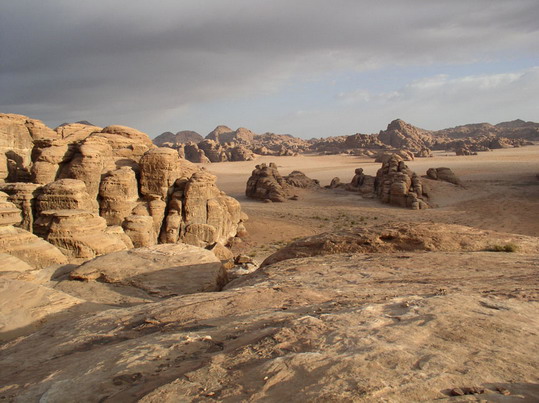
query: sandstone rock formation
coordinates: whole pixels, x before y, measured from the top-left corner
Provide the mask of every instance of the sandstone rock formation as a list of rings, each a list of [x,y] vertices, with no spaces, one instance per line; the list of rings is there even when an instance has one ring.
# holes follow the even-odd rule
[[[180,157],[178,150],[155,147],[147,135],[135,129],[122,126],[109,126],[102,129],[87,123],[65,124],[52,131],[40,123],[18,115],[0,115],[0,142],[10,149],[1,154],[6,161],[0,168],[0,178],[2,189],[8,193],[9,201],[14,203],[23,213],[23,221],[17,225],[36,233],[58,246],[73,260],[88,259],[102,254],[134,247],[152,246],[159,242],[183,242],[204,246],[218,242],[224,245],[244,229],[238,203],[221,192],[215,185],[215,178]],[[228,159],[247,158],[252,154],[241,145],[229,144],[224,146],[215,143]],[[19,179],[36,183],[14,182]],[[195,146],[205,159],[206,154]],[[184,150],[190,152],[187,144]]]
[[[438,168],[429,168],[426,173],[427,177],[434,180],[439,180],[444,181],[455,184],[455,185],[462,186],[462,183],[458,177],[454,173],[450,168],[442,167]]]
[[[210,251],[186,244],[165,244],[113,253],[99,257],[83,264],[70,273],[71,280],[96,281],[137,288],[152,296],[162,298],[180,295],[220,290],[226,283],[226,274],[219,259]]]
[[[270,163],[269,165],[263,164],[257,165],[250,178],[248,179],[246,187],[246,197],[262,200],[270,200],[274,202],[284,202],[287,197],[287,184],[280,174],[275,163]]]
[[[426,196],[420,179],[414,172],[410,170],[398,155],[393,155],[388,161],[384,163],[377,173],[375,183],[375,191],[382,202],[410,208],[415,210],[429,208],[428,204],[424,199]]]

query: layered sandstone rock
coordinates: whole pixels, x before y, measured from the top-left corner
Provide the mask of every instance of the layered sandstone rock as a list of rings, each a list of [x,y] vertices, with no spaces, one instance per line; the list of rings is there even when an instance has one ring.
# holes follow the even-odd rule
[[[75,209],[64,210],[50,210],[42,211],[39,216],[34,225],[34,232],[45,240],[59,248],[66,256],[75,259],[91,259],[97,256],[127,249],[130,245],[125,245],[124,238],[114,233],[107,232],[107,227],[105,219],[90,211]]]
[[[423,191],[423,186],[420,179],[414,172],[409,169],[399,156],[395,155],[385,162],[377,172],[375,184],[375,191],[382,202],[415,209],[424,209],[429,207],[425,200],[426,196]]]
[[[86,210],[91,211],[95,209],[96,201],[91,199],[88,193],[84,182],[76,179],[62,179],[48,184],[42,187],[40,193],[37,197],[36,204],[36,209],[38,214],[48,210],[65,210],[69,209],[80,210]]]
[[[196,132],[192,131],[184,130],[186,131],[180,131],[175,134],[169,132],[165,132],[153,139],[153,143],[159,147],[168,147],[175,148],[182,144],[190,142],[198,143],[205,139],[202,136]]]
[[[175,150],[167,148],[156,148],[145,153],[140,160],[140,193],[145,196],[156,195],[160,197],[164,200],[167,196],[169,191],[176,180],[182,175],[179,156]]]
[[[55,181],[58,177],[61,166],[70,160],[73,156],[75,151],[74,146],[62,139],[44,139],[34,141],[34,146],[32,152],[32,162],[31,175],[33,183],[42,184],[46,184]]]
[[[16,225],[20,224],[22,220],[21,211],[16,205],[8,201],[8,196],[5,192],[0,192],[0,226],[9,226]]]
[[[205,155],[209,160],[209,161],[213,163],[218,162],[223,162],[228,161],[228,157],[226,153],[224,148],[216,140],[206,139],[199,143],[198,144],[198,148],[204,151]]]
[[[39,238],[31,233],[20,228],[13,227],[21,223],[21,211],[12,203],[7,201],[8,194],[0,192],[0,252],[13,256],[23,261],[35,269],[40,269],[55,264],[67,263],[67,259],[59,250],[49,243]]]
[[[288,186],[278,171],[277,167],[273,162],[268,165],[265,164],[257,165],[250,178],[248,179],[246,187],[246,197],[262,200],[270,200],[274,202],[284,202],[287,197],[287,190]]]
[[[55,130],[62,139],[66,139],[70,142],[75,142],[83,140],[93,133],[100,132],[103,128],[92,125],[87,122],[85,123],[77,122],[75,123],[68,123],[58,126]]]
[[[29,118],[22,115],[0,113],[0,155],[4,155],[0,160],[0,180],[5,180],[9,178],[10,182],[21,180],[28,180],[30,176],[31,160],[31,155],[35,140],[48,139],[54,139],[58,138],[57,133],[45,126],[41,121]]]
[[[135,173],[130,167],[121,167],[123,168],[107,172],[100,183],[99,196],[100,216],[106,219],[107,225],[121,225],[126,217],[130,215],[137,202],[139,196],[138,191],[138,185]]]

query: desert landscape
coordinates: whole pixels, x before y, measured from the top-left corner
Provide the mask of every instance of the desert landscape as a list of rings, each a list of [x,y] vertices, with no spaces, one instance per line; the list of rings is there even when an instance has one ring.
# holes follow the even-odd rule
[[[539,397],[539,0],[384,0],[224,0],[0,1],[0,402],[21,403],[238,403],[368,403],[451,402],[536,403]]]
[[[253,154],[245,161],[190,163],[177,147],[155,147],[144,132],[121,126],[96,127],[86,122],[59,126],[53,130],[26,116],[0,114],[5,164],[0,207],[0,274],[1,399],[8,401],[168,402],[185,401],[458,401],[529,402],[539,399],[538,364],[539,260],[539,145],[528,139],[525,146],[508,145],[471,155],[456,155],[454,150],[427,150],[427,156],[414,157],[406,146],[394,152],[308,152],[282,156]],[[413,141],[417,129],[402,125],[406,130],[392,133]]]

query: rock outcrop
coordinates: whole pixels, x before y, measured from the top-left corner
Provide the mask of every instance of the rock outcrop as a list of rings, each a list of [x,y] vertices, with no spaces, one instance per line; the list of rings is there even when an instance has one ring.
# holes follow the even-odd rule
[[[383,163],[381,168],[377,172],[375,183],[375,192],[382,202],[404,207],[412,208],[413,210],[429,208],[429,204],[424,200],[426,197],[420,178],[414,172],[409,169],[401,158],[397,155],[393,155],[387,162]]]
[[[279,173],[275,163],[270,163],[269,165],[263,164],[257,165],[250,178],[248,179],[246,187],[246,197],[262,200],[270,200],[273,202],[284,202],[288,196],[287,192],[288,186],[286,182]]]
[[[86,123],[64,124],[53,131],[23,116],[13,115],[0,115],[0,134],[4,145],[11,148],[1,155],[5,157],[4,171],[0,170],[0,186],[7,192],[9,200],[21,211],[23,219],[16,224],[39,235],[61,249],[70,259],[81,260],[128,248],[152,246],[160,242],[183,242],[203,247],[218,242],[225,245],[240,232],[244,231],[239,203],[221,192],[215,185],[215,178],[180,157],[180,150],[155,147],[147,135],[135,129],[122,126],[108,126],[103,129]],[[228,159],[249,158],[249,153],[243,145],[228,144],[223,146],[213,142]],[[6,155],[19,155],[15,171]],[[17,178],[37,183],[14,182]],[[204,159],[206,154],[194,145]],[[181,148],[189,152],[189,143]],[[19,142],[15,144],[16,135]]]

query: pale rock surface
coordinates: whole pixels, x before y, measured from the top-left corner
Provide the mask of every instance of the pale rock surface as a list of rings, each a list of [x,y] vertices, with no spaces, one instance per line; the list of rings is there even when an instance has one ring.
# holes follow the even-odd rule
[[[223,269],[220,261],[211,251],[185,244],[165,244],[144,248],[134,249],[127,251],[112,253],[85,263],[70,273],[71,280],[96,281],[114,284],[126,285],[140,289],[153,296],[162,298],[199,292],[218,291],[226,282],[226,274]]]
[[[14,278],[18,278],[21,273],[27,273],[37,270],[29,264],[15,256],[7,253],[0,253],[0,278],[5,278],[14,274]]]
[[[401,253],[397,255],[347,254],[299,259],[270,266],[230,283],[223,292],[183,295],[152,303],[82,315],[71,315],[60,321],[47,323],[33,334],[15,338],[2,345],[0,367],[9,377],[9,388],[1,390],[2,396],[15,401],[118,401],[169,402],[217,399],[224,401],[416,401],[455,400],[447,394],[452,388],[477,385],[487,389],[484,395],[468,397],[503,402],[509,398],[495,391],[497,387],[505,387],[518,400],[537,401],[537,296],[536,255],[516,255],[487,253]]]
[[[0,277],[0,340],[6,340],[31,331],[37,328],[51,315],[65,314],[65,311],[77,305],[85,303],[84,301],[57,290],[37,284],[25,281]]]

